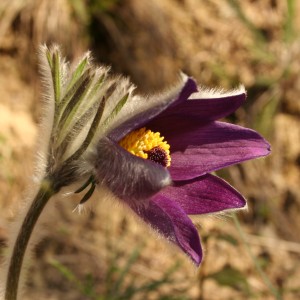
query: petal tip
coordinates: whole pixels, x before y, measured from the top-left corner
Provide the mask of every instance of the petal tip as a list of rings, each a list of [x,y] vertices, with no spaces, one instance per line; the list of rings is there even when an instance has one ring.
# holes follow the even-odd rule
[[[248,205],[246,200],[243,196],[242,198],[240,198],[238,203],[237,204],[236,209],[247,209],[248,207]]]
[[[267,146],[266,150],[267,148],[268,154],[272,151],[271,148],[271,144],[270,143],[266,141]]]
[[[184,74],[183,73],[182,78],[184,82],[183,89],[182,87],[181,94],[182,94],[188,99],[190,95],[198,91],[197,83],[196,82],[192,77],[188,77],[188,76]]]
[[[190,256],[190,260],[191,259],[193,264],[197,267],[199,267],[202,261],[202,252],[200,253],[196,253],[192,256]]]
[[[272,150],[271,148],[271,144],[264,138],[261,136],[260,136],[262,140],[262,142],[260,143],[262,143],[260,156],[266,156],[270,154]]]
[[[194,265],[198,267],[201,263],[203,255],[200,239],[197,229],[192,224],[191,229],[191,235],[184,243],[180,242],[179,243],[180,248],[184,251],[186,255],[190,258]]]

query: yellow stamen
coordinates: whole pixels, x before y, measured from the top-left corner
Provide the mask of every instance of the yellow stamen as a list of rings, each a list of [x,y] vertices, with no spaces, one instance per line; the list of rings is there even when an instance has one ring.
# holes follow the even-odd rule
[[[145,127],[140,129],[133,131],[124,137],[119,143],[120,147],[121,146],[134,155],[138,156],[145,159],[150,159],[148,153],[155,148],[160,150],[160,152],[164,154],[164,166],[169,167],[171,162],[170,151],[170,146],[165,140],[164,142],[164,137],[161,137],[159,132],[155,132],[155,133],[150,130],[147,130]]]

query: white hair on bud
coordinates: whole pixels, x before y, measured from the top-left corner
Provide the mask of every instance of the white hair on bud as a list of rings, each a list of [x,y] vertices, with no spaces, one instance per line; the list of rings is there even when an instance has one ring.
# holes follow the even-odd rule
[[[72,212],[75,213],[76,213],[76,212],[80,215],[87,210],[86,209],[86,208],[84,204],[78,204],[73,210]]]
[[[200,224],[203,219],[209,217],[207,218],[212,218],[222,220],[222,221],[225,220],[225,221],[231,218],[232,218],[231,213],[235,213],[239,211],[244,210],[248,211],[248,207],[247,202],[246,205],[244,207],[238,208],[227,209],[219,212],[203,213],[205,214],[195,215],[189,215],[189,216],[193,222],[195,222],[198,224]]]
[[[128,95],[126,102],[117,115],[112,118],[108,124],[103,124],[106,126],[100,126],[100,132],[99,132],[102,137],[105,133],[115,126],[116,123],[119,123],[119,119],[121,124],[127,116],[125,112],[127,110],[128,106],[132,101],[132,94],[136,87],[130,82],[129,78],[124,77],[120,76],[115,76],[110,78],[108,82],[109,84],[108,88],[103,90],[105,99],[105,106],[101,122],[102,124],[112,115],[113,111],[121,99],[127,95]],[[108,94],[111,87],[115,88]]]
[[[163,106],[169,103],[176,98],[176,97],[180,92],[188,79],[187,75],[181,74],[178,76],[178,80],[176,84],[161,92],[151,95],[132,95],[135,88],[136,87],[132,85],[128,85],[129,98],[128,99],[124,106],[121,110],[116,117],[110,124],[110,130],[117,127],[121,124],[126,120],[130,119],[132,117],[150,109],[157,106]],[[120,96],[113,99],[115,100],[120,100]]]
[[[48,63],[46,53],[48,51],[48,47],[45,45],[41,45],[39,48],[39,67],[40,73],[41,83],[43,87],[42,102],[43,102],[42,109],[42,114],[39,127],[40,125],[39,136],[37,141],[38,149],[37,158],[37,162],[35,166],[36,170],[35,170],[38,177],[43,177],[46,166],[46,162],[48,153],[48,149],[51,132],[53,126],[54,112],[55,107],[54,106],[55,101],[54,98],[54,91],[52,79],[51,70]],[[50,49],[59,49],[58,46],[54,46]]]
[[[236,95],[245,94],[246,94],[246,91],[244,86],[243,85],[239,85],[237,88],[227,91],[223,89],[214,88],[210,88],[202,87],[203,86],[198,87],[199,92],[193,93],[189,98],[189,100],[197,99],[201,99],[220,98],[227,97]]]

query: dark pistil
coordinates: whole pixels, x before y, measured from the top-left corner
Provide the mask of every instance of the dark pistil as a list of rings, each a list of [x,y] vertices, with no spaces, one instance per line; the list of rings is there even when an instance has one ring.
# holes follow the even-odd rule
[[[146,152],[148,155],[148,159],[163,166],[163,167],[167,167],[168,163],[168,156],[166,151],[158,146],[157,146]]]

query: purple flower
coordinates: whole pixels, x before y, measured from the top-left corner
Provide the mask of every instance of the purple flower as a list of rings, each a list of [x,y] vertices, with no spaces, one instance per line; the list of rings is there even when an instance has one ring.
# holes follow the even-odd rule
[[[240,209],[246,207],[246,202],[242,195],[223,180],[209,173],[225,167],[251,159],[268,155],[270,151],[270,145],[255,131],[232,124],[216,121],[234,112],[245,100],[246,94],[243,88],[231,93],[213,93],[201,90],[197,93],[197,86],[194,80],[190,78],[185,78],[181,85],[171,93],[157,97],[153,104],[142,103],[140,98],[135,98],[137,109],[126,109],[126,104],[120,113],[121,117],[113,123],[113,128],[109,128],[109,133],[98,142],[95,161],[95,176],[99,185],[104,185],[117,197],[126,204],[145,222],[161,235],[182,249],[192,260],[197,265],[201,264],[202,252],[198,232],[188,216]],[[158,141],[158,146],[144,150],[142,156],[123,148],[125,144],[145,133],[146,128],[150,135]],[[165,140],[158,134],[153,133],[158,132],[164,136]],[[150,138],[144,135],[144,139]],[[125,138],[131,134],[130,138]]]

